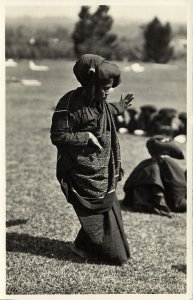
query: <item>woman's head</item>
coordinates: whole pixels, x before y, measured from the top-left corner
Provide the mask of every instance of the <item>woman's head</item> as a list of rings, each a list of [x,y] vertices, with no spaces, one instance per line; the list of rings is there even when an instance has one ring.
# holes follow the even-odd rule
[[[77,79],[90,95],[91,98],[100,101],[106,99],[108,92],[110,88],[118,86],[121,80],[120,77],[120,71],[117,65],[106,61],[103,57],[97,55],[89,54],[85,54],[77,61],[73,69],[75,75]]]
[[[97,81],[95,86],[94,97],[94,101],[105,101],[107,99],[109,92],[110,88],[111,89],[113,85],[113,79],[111,79],[107,81]]]

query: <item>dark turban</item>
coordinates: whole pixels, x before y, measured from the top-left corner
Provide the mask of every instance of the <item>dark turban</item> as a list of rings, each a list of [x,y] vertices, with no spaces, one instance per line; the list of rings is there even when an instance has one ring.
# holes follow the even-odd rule
[[[89,54],[84,54],[86,55],[82,55],[80,59],[78,60],[74,66],[73,71],[78,81],[80,82],[83,87],[87,86],[87,87],[94,83],[99,82],[107,82],[112,79],[113,80],[113,84],[112,86],[113,88],[119,85],[121,80],[120,79],[120,71],[118,66],[110,62],[108,62],[102,57],[97,55]]]
[[[156,112],[157,109],[156,106],[152,105],[143,105],[142,107],[141,105],[141,110],[144,112],[152,113]]]
[[[178,114],[180,115],[178,116],[180,120],[185,121],[187,120],[187,113],[186,112],[182,112]]]
[[[175,142],[161,135],[159,135],[151,138],[147,141],[146,146],[151,156],[156,155],[167,155],[174,158],[179,159],[184,159],[184,156],[181,150],[175,143]]]
[[[159,115],[160,115],[167,118],[171,119],[175,117],[177,113],[177,110],[173,108],[163,108],[159,110]]]

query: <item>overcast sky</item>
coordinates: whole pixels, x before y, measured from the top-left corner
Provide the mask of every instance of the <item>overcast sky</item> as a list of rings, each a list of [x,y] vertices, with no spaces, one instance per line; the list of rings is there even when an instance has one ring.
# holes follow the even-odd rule
[[[186,23],[186,5],[155,5],[157,6],[147,5],[144,6],[140,5],[113,5],[109,4],[110,6],[110,10],[109,12],[115,20],[123,21],[128,20],[138,20],[143,21],[149,20],[156,16],[163,22],[167,21],[174,22]],[[64,6],[53,5],[54,1],[51,5],[45,6],[30,5],[26,6],[20,6],[6,5],[6,17],[33,16],[39,17],[52,16],[57,16],[61,17],[65,16],[72,19],[76,20],[78,18],[78,14],[81,5],[72,5],[74,6],[66,5],[62,5]],[[96,9],[97,5],[91,5],[91,12]]]

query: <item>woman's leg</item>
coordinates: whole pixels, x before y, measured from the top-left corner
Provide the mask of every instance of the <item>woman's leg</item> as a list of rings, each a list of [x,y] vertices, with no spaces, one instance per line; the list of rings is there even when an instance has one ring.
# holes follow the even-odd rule
[[[120,206],[117,200],[116,200],[111,210],[107,212],[100,214],[92,214],[89,212],[79,211],[75,210],[82,226],[79,232],[75,241],[75,244],[78,249],[87,251],[91,253],[93,257],[97,257],[103,261],[107,261],[113,263],[120,264],[127,261],[130,256],[128,243],[124,232],[121,213]]]

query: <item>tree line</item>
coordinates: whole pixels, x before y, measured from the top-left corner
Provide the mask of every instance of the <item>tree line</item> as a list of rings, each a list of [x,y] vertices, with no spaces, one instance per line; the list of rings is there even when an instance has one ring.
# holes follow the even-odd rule
[[[86,53],[94,53],[102,56],[107,59],[118,60],[127,60],[153,61],[159,63],[167,63],[173,56],[173,49],[170,43],[172,39],[172,29],[170,23],[162,24],[158,18],[156,17],[144,26],[141,40],[137,42],[126,36],[120,37],[112,31],[113,19],[109,13],[110,7],[106,5],[99,5],[94,13],[90,13],[90,6],[82,6],[78,15],[79,19],[75,25],[72,33],[66,28],[60,25],[44,28],[38,27],[32,29],[28,24],[15,26],[7,24],[5,30],[6,41],[5,42],[6,58],[13,58],[17,59],[24,58],[31,59],[50,58],[54,59],[59,58],[77,58]]]

